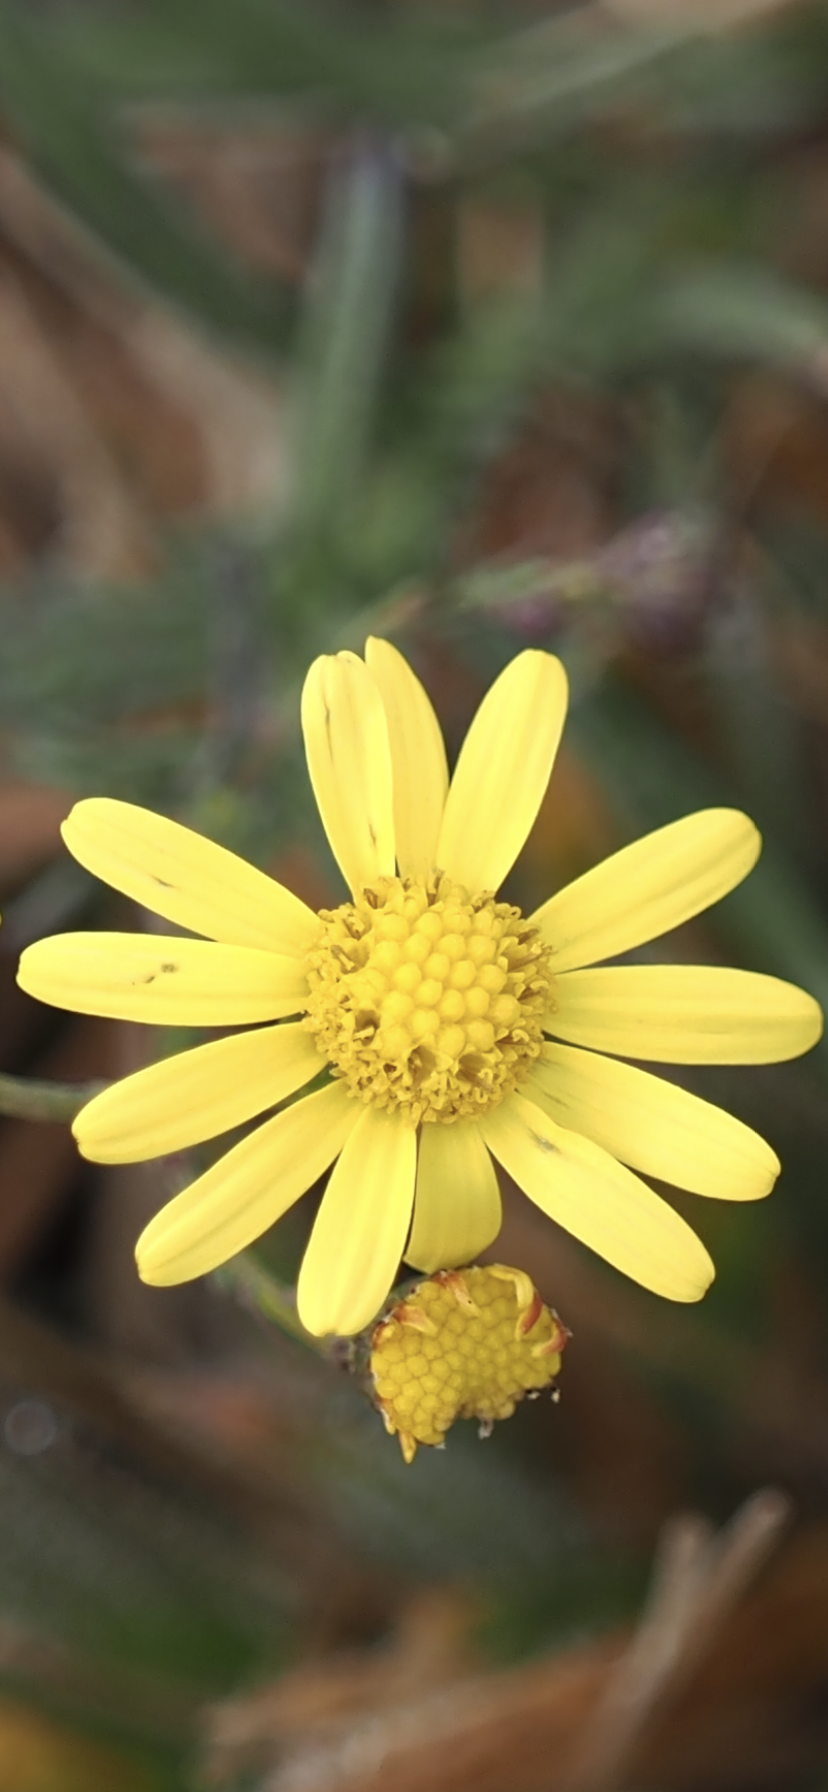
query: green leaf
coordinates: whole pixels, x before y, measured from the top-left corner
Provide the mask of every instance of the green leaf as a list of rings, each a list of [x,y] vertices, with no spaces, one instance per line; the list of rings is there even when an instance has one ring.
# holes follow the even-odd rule
[[[267,290],[231,263],[223,250],[215,249],[161,188],[139,177],[130,167],[128,143],[106,94],[78,66],[67,65],[59,36],[21,12],[13,0],[2,0],[0,7],[0,100],[19,142],[47,183],[69,204],[121,262],[121,272],[146,282],[224,335],[273,352],[283,335],[286,310],[278,289]]]

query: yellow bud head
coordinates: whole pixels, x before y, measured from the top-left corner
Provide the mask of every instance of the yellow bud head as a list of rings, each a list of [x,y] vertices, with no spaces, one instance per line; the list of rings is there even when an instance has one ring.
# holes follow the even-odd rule
[[[376,1326],[371,1337],[370,1371],[375,1399],[389,1434],[398,1435],[405,1461],[412,1461],[418,1444],[440,1446],[456,1418],[477,1418],[484,1436],[496,1420],[510,1417],[521,1398],[554,1387],[568,1333],[555,1313],[545,1306],[526,1272],[499,1265],[438,1272],[410,1289]]]

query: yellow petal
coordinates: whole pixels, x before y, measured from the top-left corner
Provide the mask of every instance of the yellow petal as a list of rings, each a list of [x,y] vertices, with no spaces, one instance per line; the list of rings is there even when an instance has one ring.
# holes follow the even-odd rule
[[[701,912],[736,886],[753,868],[761,847],[761,836],[748,817],[732,809],[708,809],[676,821],[627,846],[559,892],[530,918],[555,953],[551,966],[556,973],[584,966],[619,954],[655,938]]]
[[[283,955],[303,955],[320,931],[317,917],[292,893],[241,858],[170,819],[120,800],[93,798],[77,803],[62,826],[63,840],[76,859],[95,876],[172,923],[222,943],[275,951]]]
[[[593,1049],[640,1059],[675,1063],[754,1064],[783,1061],[802,1054],[815,1044],[822,1031],[822,1014],[817,1002],[798,987],[768,976],[731,968],[684,966],[628,966],[568,972],[554,982],[555,1009],[543,1023],[554,1036]]]
[[[308,984],[298,960],[254,949],[178,937],[121,933],[89,932],[50,936],[23,951],[17,978],[24,991],[40,1000],[75,1012],[156,1024],[228,1026],[278,1019],[306,1008]]]
[[[479,1123],[487,1143],[499,1162],[541,1210],[623,1273],[664,1298],[690,1303],[701,1298],[714,1277],[714,1266],[704,1246],[684,1220],[638,1177],[590,1140],[556,1125],[535,1103],[514,1094]]]
[[[421,684],[402,655],[387,641],[369,636],[365,649],[366,664],[380,691],[388,728],[393,774],[393,804],[396,857],[401,876],[425,878],[436,867],[436,849],[448,786],[448,771],[443,737],[434,710]]]
[[[348,884],[355,895],[382,875],[394,875],[394,855],[391,759],[385,713],[379,689],[361,658],[345,652],[332,656],[322,656],[313,663],[304,682],[301,711],[308,770],[321,817],[331,848]]]
[[[411,1218],[416,1168],[416,1131],[403,1115],[365,1106],[330,1177],[303,1261],[297,1288],[298,1313],[307,1330],[316,1335],[351,1335],[366,1326],[380,1310],[391,1287],[402,1255]]]
[[[777,1156],[760,1136],[728,1113],[663,1079],[612,1059],[560,1044],[546,1044],[526,1088],[532,1097],[559,1125],[585,1136],[635,1169],[701,1195],[730,1200],[753,1200],[767,1195],[781,1170]]]
[[[103,1163],[135,1162],[181,1150],[242,1124],[295,1092],[319,1072],[323,1063],[311,1037],[300,1024],[286,1024],[232,1036],[194,1048],[125,1077],[84,1105],[71,1128],[82,1154],[90,1160]]]
[[[437,848],[437,864],[453,879],[465,885],[473,895],[482,890],[496,890],[515,861],[533,825],[546,789],[563,727],[567,701],[567,676],[558,658],[540,651],[527,650],[512,660],[484,697],[464,742],[450,787]]]
[[[144,1281],[159,1286],[173,1285],[206,1274],[246,1247],[271,1226],[324,1171],[341,1150],[360,1113],[357,1104],[350,1099],[342,1082],[337,1081],[302,1099],[264,1123],[163,1208],[143,1231],[135,1250],[139,1273]]]
[[[501,1226],[501,1198],[495,1170],[476,1121],[443,1125],[438,1122],[423,1126],[420,1138],[413,1225],[405,1253],[406,1261],[426,1273],[470,1263],[496,1238]]]

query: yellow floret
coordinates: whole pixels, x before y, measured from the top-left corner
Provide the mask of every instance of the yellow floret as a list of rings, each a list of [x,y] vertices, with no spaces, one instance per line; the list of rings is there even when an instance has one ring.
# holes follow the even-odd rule
[[[499,1265],[438,1272],[409,1291],[376,1326],[371,1341],[370,1369],[376,1402],[390,1434],[398,1434],[405,1461],[412,1461],[418,1444],[440,1446],[456,1418],[478,1418],[484,1436],[495,1420],[509,1417],[524,1396],[554,1385],[568,1333],[555,1313],[544,1304],[526,1273]]]

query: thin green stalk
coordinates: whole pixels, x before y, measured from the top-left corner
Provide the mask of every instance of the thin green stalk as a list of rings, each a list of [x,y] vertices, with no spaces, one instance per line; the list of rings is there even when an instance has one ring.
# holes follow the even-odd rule
[[[289,1335],[325,1357],[339,1357],[342,1340],[321,1339],[308,1332],[301,1323],[297,1312],[295,1290],[266,1271],[248,1253],[240,1253],[214,1273],[215,1284],[249,1310],[273,1322]]]
[[[102,1081],[73,1084],[25,1079],[3,1074],[0,1078],[0,1114],[35,1121],[71,1122],[83,1106],[107,1085]]]

